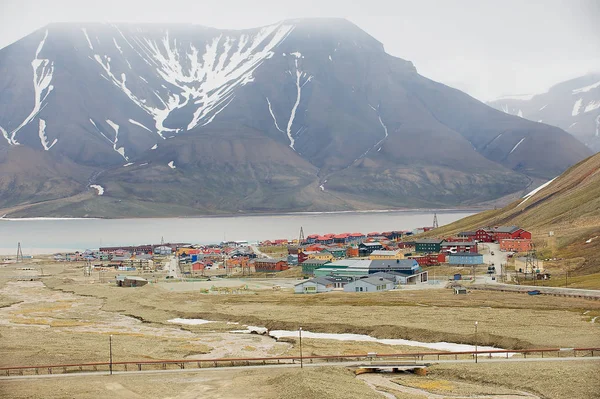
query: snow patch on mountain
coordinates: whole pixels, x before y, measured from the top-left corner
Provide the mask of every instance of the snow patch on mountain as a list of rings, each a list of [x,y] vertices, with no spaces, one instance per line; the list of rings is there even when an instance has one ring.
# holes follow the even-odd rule
[[[152,146],[151,149],[152,150],[156,150],[158,147],[158,145],[156,144]]]
[[[268,103],[268,108],[274,122],[274,124],[277,130],[283,133],[285,133],[279,126],[277,122],[276,118],[272,109],[271,103],[268,98],[269,97],[266,97],[267,105]]]
[[[541,111],[547,107],[549,105],[547,104],[543,106],[538,110]]]
[[[595,120],[596,124],[596,128],[595,137],[600,137],[600,115],[598,115]]]
[[[89,37],[86,29],[85,28],[81,28],[81,30],[83,33],[87,41],[88,45],[88,47],[92,50],[94,50],[93,46]]]
[[[119,130],[119,125],[118,125],[109,119],[105,120],[115,131],[115,137],[113,143],[113,149],[122,156],[125,160],[129,160],[127,156],[125,155],[125,151],[124,147],[117,147],[118,138]]]
[[[150,129],[141,123],[136,121],[132,119],[127,120],[132,124],[136,125],[150,132],[153,132]]]
[[[54,63],[47,59],[39,58],[39,55],[43,48],[48,35],[48,30],[46,30],[44,36],[36,50],[35,57],[31,63],[33,71],[34,105],[32,110],[28,116],[22,121],[20,125],[9,133],[2,127],[2,133],[10,145],[15,145],[19,144],[16,138],[17,132],[29,123],[36,117],[46,104],[45,102],[48,96],[54,87],[51,84],[54,71]]]
[[[509,153],[509,155],[513,153],[525,139],[526,138],[522,138],[512,149]]]
[[[527,101],[532,99],[537,94],[517,94],[515,95],[508,95],[497,98],[497,101],[504,100],[520,100]]]
[[[600,87],[600,81],[595,83],[572,91],[572,94],[578,94],[591,91],[592,90],[596,88]]]
[[[519,109],[517,115],[518,116],[522,118],[523,118],[523,113],[521,109]]]
[[[583,100],[582,98],[579,98],[574,104],[572,112],[572,116],[577,116],[580,112]]]
[[[38,133],[40,140],[41,143],[45,151],[47,151],[51,148],[57,143],[57,139],[53,140],[52,144],[49,145],[47,136],[46,135],[45,131],[46,127],[46,123],[45,120],[40,118],[39,121],[39,126]]]
[[[168,164],[168,166],[172,169],[176,169],[176,166],[174,165],[174,161],[170,161]]]
[[[186,126],[186,130],[191,130],[198,126],[204,126],[208,124],[234,100],[234,90],[253,81],[253,73],[263,62],[273,56],[273,51],[295,28],[291,25],[277,24],[263,28],[253,35],[243,33],[238,36],[220,35],[208,41],[204,49],[197,48],[191,43],[185,44],[170,38],[168,29],[161,40],[155,40],[140,36],[133,32],[124,33],[117,26],[113,25],[123,39],[145,63],[153,67],[158,75],[165,83],[160,85],[160,92],[152,91],[161,103],[154,107],[155,100],[144,98],[127,86],[127,76],[123,73],[117,73],[113,70],[109,56],[96,54],[94,58],[104,71],[103,76],[121,90],[130,100],[154,119],[156,132],[163,140],[165,132],[179,133],[181,129],[173,129],[165,126],[166,121],[173,112],[183,108],[190,109],[189,121]],[[140,79],[148,86],[147,79]]]
[[[304,56],[299,52],[290,53],[296,57],[294,61],[295,71],[296,99],[291,111],[286,130],[287,135],[290,142],[289,146],[295,151],[295,139],[292,133],[292,127],[301,98],[302,88],[308,83],[312,80],[313,76],[306,73],[301,70],[299,64],[299,60]],[[292,75],[291,71],[287,71]],[[302,78],[304,80],[302,83]]]
[[[95,189],[97,191],[97,195],[100,196],[102,196],[104,193],[104,188],[102,186],[94,184],[95,185],[91,185],[88,187]]]
[[[592,101],[585,107],[584,112],[585,113],[590,112],[596,109],[600,108],[600,101]]]
[[[541,185],[524,196],[523,197],[522,196],[523,200],[518,206],[522,205],[524,203],[530,198],[553,182],[557,177],[556,177]]]

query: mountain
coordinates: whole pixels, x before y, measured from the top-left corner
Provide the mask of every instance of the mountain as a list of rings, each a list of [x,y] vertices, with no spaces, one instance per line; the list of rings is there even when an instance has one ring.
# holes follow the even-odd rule
[[[473,230],[483,226],[517,225],[533,232],[538,253],[544,258],[564,258],[569,260],[560,264],[571,264],[573,271],[582,274],[598,273],[596,282],[600,285],[600,152],[572,167],[556,178],[544,184],[518,200],[501,209],[482,212],[437,229],[429,234],[442,236],[455,234],[461,231]],[[552,231],[553,235],[548,234]]]
[[[510,97],[503,98],[490,102],[489,105],[508,114],[517,115],[530,120],[559,127],[567,131],[577,138],[595,152],[600,152],[600,73],[590,74],[555,85],[547,92],[542,94]]]
[[[465,94],[419,75],[412,63],[386,54],[381,43],[344,19],[289,20],[263,28],[235,31],[188,25],[126,24],[53,24],[39,30],[0,51],[0,148],[10,153],[27,146],[35,152],[22,154],[22,164],[41,158],[49,165],[46,173],[70,183],[67,190],[57,183],[53,192],[35,198],[16,189],[6,191],[13,181],[0,182],[0,207],[11,216],[154,216],[276,211],[317,211],[409,207],[444,207],[476,204],[523,190],[537,182],[552,178],[592,152],[559,128],[535,123],[494,110]],[[30,179],[47,179],[41,174]],[[61,169],[51,169],[58,162]]]

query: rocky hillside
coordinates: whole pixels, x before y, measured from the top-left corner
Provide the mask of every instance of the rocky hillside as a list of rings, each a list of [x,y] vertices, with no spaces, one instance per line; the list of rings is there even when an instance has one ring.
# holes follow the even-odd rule
[[[600,73],[590,74],[555,85],[546,93],[533,96],[520,96],[504,98],[488,103],[493,107],[506,113],[519,116],[530,120],[560,127],[573,135],[595,152],[600,152]]]
[[[589,150],[561,129],[528,121],[493,109],[460,92],[419,75],[412,63],[386,54],[381,43],[346,20],[291,20],[262,28],[239,31],[221,30],[193,25],[57,24],[47,26],[0,51],[0,150],[12,153],[25,146],[33,151],[20,153],[20,162],[48,169],[44,173],[27,175],[27,188],[16,183],[24,178],[14,166],[8,174],[0,170],[0,207],[11,216],[145,216],[270,211],[304,211],[471,205],[524,190],[536,182],[551,178],[590,154]],[[59,183],[44,186],[46,173]]]
[[[562,257],[574,260],[574,264],[579,265],[580,271],[587,273],[600,273],[600,152],[570,168],[566,172],[504,208],[480,213],[435,230],[435,235],[445,235],[475,229],[482,226],[509,225],[517,225],[533,232],[538,250],[547,257]],[[549,232],[553,232],[554,236],[549,236]]]

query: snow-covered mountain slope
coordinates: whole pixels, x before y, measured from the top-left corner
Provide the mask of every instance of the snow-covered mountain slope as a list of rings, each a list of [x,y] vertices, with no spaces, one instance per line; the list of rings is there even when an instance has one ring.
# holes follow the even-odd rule
[[[560,127],[573,135],[596,152],[600,151],[600,73],[590,74],[555,85],[546,93],[537,95],[505,97],[489,103],[493,107],[507,113],[525,118],[530,120]]]
[[[257,210],[351,209],[355,207],[449,205],[491,199],[525,188],[532,178],[552,178],[590,153],[586,148],[561,130],[497,112],[463,93],[419,76],[412,63],[385,54],[382,44],[346,20],[289,20],[266,27],[241,31],[221,30],[192,25],[118,24],[52,24],[0,51],[0,148],[9,151],[22,145],[94,170],[85,192],[92,184],[103,187],[102,202],[115,198],[156,203],[176,203],[198,212]],[[235,191],[234,200],[222,201]]]

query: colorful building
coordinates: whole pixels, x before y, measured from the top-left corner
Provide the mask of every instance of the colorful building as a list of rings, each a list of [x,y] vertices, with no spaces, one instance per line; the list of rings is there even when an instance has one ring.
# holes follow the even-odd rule
[[[467,252],[461,252],[457,253],[452,253],[448,254],[448,263],[451,265],[478,265],[483,264],[483,256],[482,254]]]

